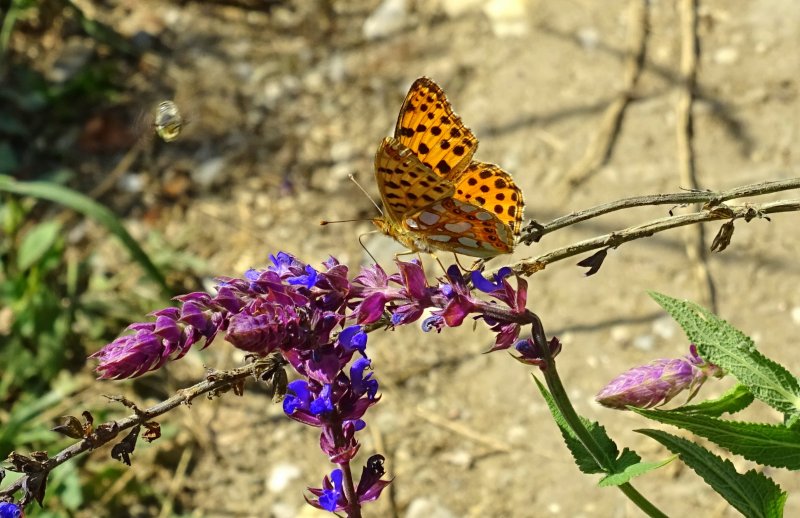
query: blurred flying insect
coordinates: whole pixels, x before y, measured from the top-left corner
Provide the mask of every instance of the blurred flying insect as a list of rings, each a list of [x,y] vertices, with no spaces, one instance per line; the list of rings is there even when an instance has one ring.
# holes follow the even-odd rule
[[[168,143],[177,139],[186,123],[186,121],[182,115],[176,103],[170,100],[166,100],[159,103],[156,108],[153,125],[156,133],[163,141]]]

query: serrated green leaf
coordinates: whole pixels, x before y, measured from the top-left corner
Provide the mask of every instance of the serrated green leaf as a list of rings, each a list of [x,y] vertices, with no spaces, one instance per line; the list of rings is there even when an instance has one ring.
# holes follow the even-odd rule
[[[754,396],[744,385],[738,384],[718,398],[709,400],[693,405],[687,405],[670,410],[670,412],[695,415],[704,415],[712,417],[718,417],[725,413],[732,414],[739,412],[750,405],[754,401]]]
[[[20,244],[17,256],[17,268],[21,271],[27,271],[31,266],[40,261],[45,254],[53,247],[60,234],[62,226],[58,221],[46,221],[32,228],[24,237]]]
[[[669,424],[692,432],[709,440],[733,453],[760,464],[796,470],[800,468],[800,432],[778,425],[729,421],[701,415],[685,415],[669,411],[632,409],[639,414],[662,423]]]
[[[699,353],[702,358],[721,367],[724,371],[731,374],[757,398],[772,407],[786,414],[800,414],[800,384],[795,376],[779,364],[765,357],[756,350],[754,342],[746,335],[712,313],[697,304],[672,298],[652,291],[650,295],[681,325],[690,341],[696,345]]]
[[[598,485],[599,487],[618,486],[628,482],[632,479],[636,477],[662,467],[668,464],[677,458],[677,454],[660,461],[646,462],[638,462],[628,466],[620,472],[609,475],[601,479]]]
[[[678,454],[683,462],[693,470],[732,506],[745,516],[753,518],[779,518],[783,516],[783,508],[788,495],[773,481],[764,475],[753,470],[740,475],[735,469],[732,463],[685,439],[658,430],[642,429],[636,431],[654,439],[674,453]]]
[[[602,473],[608,473],[607,469],[600,465],[591,453],[581,442],[558,408],[551,394],[539,380],[533,377],[555,421],[561,432],[562,436],[576,463],[581,472],[589,474]],[[596,422],[592,422],[579,416],[581,421],[592,437],[595,442],[606,454],[609,459],[615,459],[615,464],[621,472],[629,465],[641,461],[640,457],[634,452],[627,449],[617,458],[619,451],[616,445],[608,435],[603,427]]]
[[[161,286],[162,290],[166,296],[171,296],[171,292],[162,274],[135,240],[127,231],[116,216],[109,209],[80,193],[56,184],[44,182],[19,182],[8,176],[0,175],[0,191],[49,200],[63,205],[94,219],[119,239],[128,250],[134,260],[138,262],[152,280]]]

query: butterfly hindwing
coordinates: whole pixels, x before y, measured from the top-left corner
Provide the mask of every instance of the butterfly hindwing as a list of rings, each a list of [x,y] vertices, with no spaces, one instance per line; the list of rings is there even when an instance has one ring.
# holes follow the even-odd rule
[[[474,161],[454,180],[456,191],[453,198],[469,203],[477,205],[494,214],[501,221],[508,225],[515,236],[519,236],[524,208],[522,193],[509,174],[497,165]]]
[[[395,128],[395,138],[411,150],[423,164],[441,176],[451,178],[456,175],[469,164],[478,144],[475,136],[462,122],[460,117],[454,113],[444,93],[438,85],[426,77],[421,77],[414,82],[402,106]]]
[[[387,216],[394,222],[400,222],[405,215],[412,214],[438,200],[452,196],[454,192],[454,186],[440,177],[421,163],[411,150],[394,138],[385,138],[382,143],[376,155],[375,163],[377,184]]]
[[[473,204],[466,203],[454,198],[445,198],[426,207],[404,220],[405,227],[424,234],[426,240],[432,247],[470,256],[487,258],[506,253],[510,253],[513,249],[515,240],[511,228],[490,212]]]

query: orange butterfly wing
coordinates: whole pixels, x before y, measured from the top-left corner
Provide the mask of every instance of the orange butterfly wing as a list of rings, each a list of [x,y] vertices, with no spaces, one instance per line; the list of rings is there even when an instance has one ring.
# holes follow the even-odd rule
[[[406,215],[412,214],[424,207],[440,199],[451,197],[454,193],[454,186],[423,165],[411,150],[395,139],[385,138],[379,148],[375,158],[376,179],[386,215],[391,222],[399,224]]]
[[[461,171],[469,164],[478,144],[476,137],[462,122],[460,117],[454,113],[450,104],[441,88],[428,78],[423,77],[416,80],[411,87],[399,114],[395,129],[395,138],[411,150],[425,166],[442,176],[451,178]]]
[[[522,193],[509,174],[497,165],[474,161],[455,179],[455,199],[479,206],[495,215],[500,221],[509,226],[514,236],[519,236],[523,217],[524,205]]]

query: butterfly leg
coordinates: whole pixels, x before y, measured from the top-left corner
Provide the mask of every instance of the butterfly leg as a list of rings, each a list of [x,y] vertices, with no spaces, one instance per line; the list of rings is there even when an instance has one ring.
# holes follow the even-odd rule
[[[471,269],[472,270],[478,270],[478,269],[482,271],[487,261],[486,259],[478,259],[472,264]]]
[[[461,264],[457,254],[455,253],[453,253],[456,264],[458,265],[461,270],[466,272],[471,271],[466,268]]]
[[[378,263],[377,259],[372,255],[363,242],[362,238],[367,235],[375,232],[373,231],[359,235],[358,237],[358,241],[360,245],[362,248],[372,260],[375,265],[379,264]]]
[[[417,252],[409,250],[407,250],[409,251],[401,252],[394,254],[394,258],[395,262],[398,262],[400,257],[403,256],[416,254]]]
[[[436,254],[431,254],[432,256],[437,262],[441,268],[443,272],[447,275],[447,270],[446,268]]]

